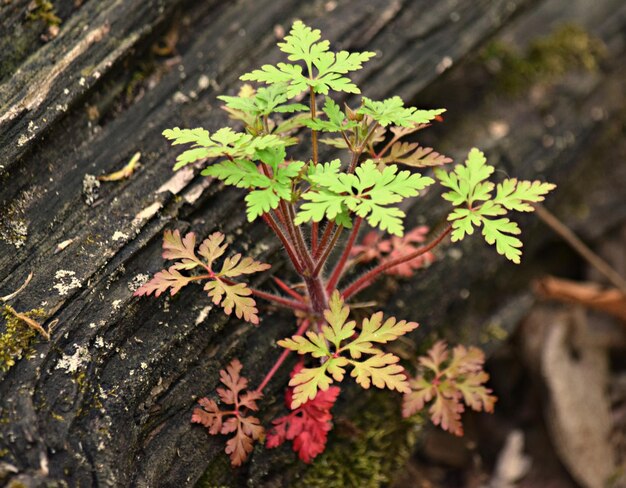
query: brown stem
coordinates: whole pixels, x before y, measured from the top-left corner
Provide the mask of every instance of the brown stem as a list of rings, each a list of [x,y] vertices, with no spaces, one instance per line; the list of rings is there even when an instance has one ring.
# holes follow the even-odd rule
[[[626,295],[626,280],[618,273],[605,261],[595,253],[571,230],[541,204],[533,204],[536,212],[540,219],[568,243],[571,247],[594,267],[622,292]]]
[[[31,328],[36,331],[43,336],[46,340],[50,340],[50,334],[37,322],[31,318],[26,315],[22,313],[17,312],[14,308],[9,305],[4,305],[4,309],[9,313],[13,315]]]
[[[378,126],[378,122],[372,122],[369,131],[357,150],[353,152],[352,160],[348,169],[348,173],[353,173],[356,168],[359,159],[362,153],[365,149],[369,140],[374,133]]]
[[[343,272],[344,268],[354,244],[362,221],[362,217],[357,217],[347,243],[340,258],[331,275],[326,287],[327,293],[335,289],[340,278]]]
[[[311,304],[311,309],[318,317],[322,317],[324,312],[328,307],[328,297],[324,286],[320,277],[316,276],[317,277],[305,277],[304,279]]]
[[[293,205],[290,203],[285,205],[287,212],[288,225],[291,226],[296,246],[299,251],[302,258],[305,270],[311,272],[314,267],[313,259],[305,242],[301,228],[293,223],[295,218],[295,213]]]
[[[248,287],[253,295],[284,307],[295,309],[306,312],[310,312],[311,310],[307,304],[289,299],[253,288],[248,285]],[[221,281],[231,286],[239,283],[238,282],[222,277],[216,277]]]
[[[313,221],[315,222],[312,222],[311,231],[311,251],[313,254],[313,256],[315,256],[317,252],[318,244],[318,240],[319,226],[318,222]]]
[[[438,245],[450,233],[452,229],[451,225],[448,225],[444,231],[435,239],[429,244],[419,248],[414,252],[398,258],[382,263],[363,275],[342,292],[342,295],[346,300],[369,284],[374,279],[386,270],[403,263],[414,259],[428,252]]]

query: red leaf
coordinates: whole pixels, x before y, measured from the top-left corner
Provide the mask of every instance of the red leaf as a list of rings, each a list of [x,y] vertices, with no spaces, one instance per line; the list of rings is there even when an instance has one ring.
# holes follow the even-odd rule
[[[332,427],[332,415],[330,411],[334,404],[340,392],[340,387],[331,386],[326,390],[319,390],[315,398],[305,403],[288,414],[273,421],[274,425],[267,435],[266,447],[271,448],[277,447],[287,440],[293,441],[293,450],[298,453],[300,459],[307,463],[311,463],[313,459],[324,451],[328,433]],[[284,398],[288,407],[292,404],[293,389],[288,388]],[[292,371],[292,376],[302,368],[301,363]]]
[[[218,388],[217,392],[222,402],[228,405],[235,405],[234,409],[222,411],[214,400],[203,398],[198,402],[202,408],[195,408],[191,419],[192,423],[199,423],[206,427],[211,435],[235,433],[233,437],[227,441],[225,452],[230,455],[232,465],[237,466],[241,465],[253,448],[253,442],[261,438],[264,433],[264,429],[257,418],[245,415],[247,410],[259,410],[256,401],[262,397],[261,393],[256,391],[244,392],[248,385],[248,380],[240,375],[242,366],[239,360],[235,359],[224,369],[220,371],[220,380],[227,388]]]

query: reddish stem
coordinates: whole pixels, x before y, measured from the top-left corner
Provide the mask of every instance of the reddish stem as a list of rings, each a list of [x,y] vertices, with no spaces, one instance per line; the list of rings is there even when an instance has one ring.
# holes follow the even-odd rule
[[[316,253],[314,253],[314,259],[318,259],[321,254],[324,251],[330,237],[331,237],[333,229],[335,228],[335,222],[329,222],[326,227],[323,234]]]
[[[313,221],[311,228],[311,251],[314,257],[317,253],[318,245],[318,238],[319,226],[318,222]]]
[[[450,233],[452,229],[451,225],[448,225],[446,229],[435,239],[430,243],[421,247],[412,253],[386,262],[379,265],[363,275],[342,292],[342,295],[346,300],[356,293],[360,291],[369,284],[373,280],[386,270],[403,263],[414,259],[428,252],[438,245]]]
[[[276,373],[288,356],[291,351],[289,349],[285,349],[281,354],[276,362],[269,371],[264,378],[256,390],[257,392],[261,393],[262,391]],[[305,319],[300,326],[294,335],[299,336],[303,334],[309,326],[310,322],[309,319]]]
[[[273,279],[278,286],[284,291],[294,298],[304,303],[306,301],[305,298],[290,287],[283,281],[277,277],[273,277]]]
[[[262,215],[263,218],[269,227],[271,228],[281,241],[288,255],[298,274],[303,274],[303,267],[297,254],[291,243],[287,237],[280,228],[278,222],[277,224],[270,213],[267,213]]]
[[[306,312],[310,312],[311,310],[307,304],[288,299],[271,293],[266,292],[253,288],[248,285],[248,287],[252,293],[254,295],[258,297],[285,307],[300,310]],[[239,283],[223,277],[222,277],[218,277],[219,280],[229,285],[234,285]]]
[[[327,284],[326,289],[329,292],[335,289],[339,280],[340,279],[349,256],[357,236],[362,221],[362,217],[357,217],[347,243],[339,260]]]
[[[327,260],[335,245],[344,227],[340,225],[341,226],[337,227],[330,242],[326,246],[316,265],[315,269],[312,276],[318,276]]]
[[[293,223],[295,218],[295,212],[291,203],[286,205],[287,217],[288,223],[291,227],[293,235],[293,239],[303,261],[304,267],[310,273],[314,267],[313,259],[306,245],[301,228]]]

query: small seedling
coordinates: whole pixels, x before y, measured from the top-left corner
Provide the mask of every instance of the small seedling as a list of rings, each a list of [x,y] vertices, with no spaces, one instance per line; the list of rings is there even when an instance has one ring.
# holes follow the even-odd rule
[[[497,184],[489,180],[494,170],[480,150],[471,148],[465,162],[448,171],[442,168],[452,160],[428,147],[401,140],[428,127],[433,120],[440,120],[444,109],[424,110],[406,106],[398,96],[379,101],[363,97],[357,105],[342,104],[332,96],[361,93],[349,76],[375,55],[371,52],[333,52],[318,31],[297,21],[279,46],[289,61],[265,66],[244,75],[240,79],[261,84],[257,89],[245,84],[237,96],[220,96],[230,117],[244,126],[241,132],[227,126],[212,133],[202,128],[165,130],[162,134],[174,144],[192,145],[177,157],[174,170],[193,164],[204,168],[201,173],[246,191],[245,204],[249,222],[261,218],[280,241],[301,282],[291,286],[274,276],[285,296],[258,290],[240,280],[245,275],[267,270],[270,266],[239,254],[228,255],[223,233],[215,232],[196,248],[196,235],[165,231],[162,257],[175,262],[137,290],[136,295],[160,294],[167,291],[173,295],[193,281],[202,281],[209,298],[226,312],[257,326],[262,316],[255,301],[257,297],[296,312],[296,332],[277,343],[285,349],[256,388],[250,390],[248,380],[240,376],[242,365],[236,358],[220,374],[225,388],[216,389],[224,410],[213,399],[201,398],[191,420],[205,426],[211,435],[232,435],[225,446],[234,466],[240,465],[252,451],[254,442],[266,437],[269,448],[290,440],[303,461],[310,462],[324,450],[332,419],[330,411],[348,374],[363,388],[377,387],[405,394],[403,414],[412,415],[433,400],[430,413],[434,422],[452,433],[461,434],[460,414],[464,407],[491,412],[495,399],[484,385],[488,378],[482,369],[484,357],[476,348],[456,347],[450,360],[445,344],[439,342],[418,362],[424,371],[411,380],[398,356],[386,351],[384,346],[418,327],[417,322],[387,318],[379,311],[359,322],[351,318],[350,300],[385,273],[409,277],[433,258],[432,250],[450,235],[454,243],[480,229],[484,239],[509,260],[519,264],[521,253],[520,228],[508,216],[512,211],[529,212],[555,185],[507,178]],[[447,189],[442,196],[454,206],[445,229],[426,243],[428,228],[418,227],[405,233],[402,201],[420,195],[437,181]],[[274,421],[266,436],[259,419],[249,414],[257,410],[264,389],[293,350],[305,360],[293,370],[285,400],[291,412]],[[308,129],[312,157],[297,160],[287,154]],[[377,260],[371,269],[347,284],[343,279],[348,266]],[[328,162],[319,159],[320,142],[343,152]],[[366,224],[373,228],[362,245],[357,244],[359,230]],[[381,231],[392,235],[383,239]]]

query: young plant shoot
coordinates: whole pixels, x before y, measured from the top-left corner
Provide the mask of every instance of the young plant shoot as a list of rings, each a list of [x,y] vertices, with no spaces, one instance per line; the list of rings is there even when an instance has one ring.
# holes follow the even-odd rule
[[[162,134],[174,144],[190,147],[177,157],[174,170],[190,165],[202,168],[202,174],[246,191],[246,216],[250,222],[261,218],[282,244],[300,282],[291,286],[274,276],[284,296],[258,290],[245,283],[245,276],[270,269],[270,265],[228,251],[224,235],[216,231],[197,246],[195,234],[165,231],[162,256],[173,263],[136,291],[137,296],[168,292],[173,295],[192,282],[201,281],[211,301],[239,319],[258,326],[263,309],[256,304],[258,298],[297,312],[293,336],[277,340],[283,351],[256,389],[241,375],[242,365],[236,358],[221,371],[217,398],[202,398],[191,419],[207,428],[210,435],[230,435],[225,447],[234,467],[244,463],[256,442],[265,439],[268,448],[290,441],[302,460],[309,463],[324,450],[332,416],[330,412],[348,375],[365,390],[373,386],[404,394],[403,415],[412,415],[429,404],[434,423],[457,435],[463,434],[459,415],[465,407],[492,412],[495,399],[485,384],[489,376],[482,370],[484,358],[480,350],[458,346],[450,354],[445,344],[439,341],[424,358],[416,358],[417,375],[411,378],[397,356],[384,350],[386,345],[418,327],[418,323],[374,313],[360,322],[351,318],[350,300],[385,273],[409,277],[434,258],[432,250],[450,235],[454,243],[479,230],[486,242],[513,263],[521,262],[520,227],[508,217],[512,212],[528,212],[554,188],[553,184],[506,179],[496,184],[490,180],[495,171],[480,150],[471,148],[465,161],[449,170],[443,168],[453,160],[427,147],[402,140],[438,120],[445,109],[423,110],[406,106],[398,96],[376,101],[363,96],[355,106],[341,103],[346,94],[359,95],[361,91],[349,76],[375,55],[371,52],[331,52],[329,42],[321,39],[320,31],[296,21],[279,46],[287,60],[244,74],[241,79],[259,86],[243,85],[238,95],[218,97],[239,129],[227,127],[211,132],[202,128],[165,130]],[[429,229],[423,226],[405,232],[403,200],[416,197],[437,181],[446,189],[443,198],[454,205],[444,229],[429,240]],[[302,358],[292,373],[285,401],[290,412],[275,420],[266,434],[256,413],[264,389],[292,351]],[[352,282],[343,281],[345,270],[364,262],[374,262],[370,269]],[[292,147],[300,143],[311,149],[310,159],[300,160],[289,156]],[[320,161],[320,143],[334,147],[337,158]],[[371,228],[362,245],[357,244],[359,230],[367,225]]]

